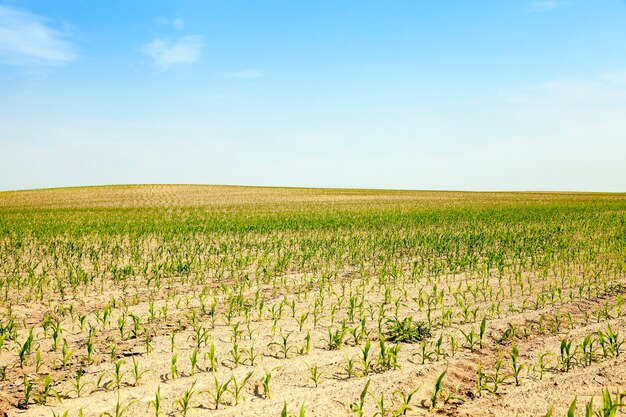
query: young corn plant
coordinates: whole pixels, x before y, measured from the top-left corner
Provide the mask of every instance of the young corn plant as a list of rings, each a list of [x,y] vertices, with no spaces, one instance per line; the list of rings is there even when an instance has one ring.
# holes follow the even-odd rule
[[[225,394],[228,392],[228,388],[233,379],[230,379],[223,383],[219,382],[216,376],[214,376],[214,389],[212,390],[210,389],[203,391],[209,394],[213,401],[216,410],[218,409],[220,404],[225,404],[224,399]]]
[[[498,357],[494,365],[494,373],[486,378],[488,382],[491,382],[491,386],[485,386],[492,394],[497,394],[499,389],[500,384],[506,381],[507,377],[506,375],[501,375],[500,372],[502,365],[502,358],[501,353],[498,353]]]
[[[243,351],[239,349],[238,343],[235,341],[233,344],[232,348],[229,352],[229,356],[230,356],[235,368],[243,361]]]
[[[199,349],[207,345],[210,338],[210,330],[202,326],[197,326],[191,336],[190,336],[193,340],[195,347]]]
[[[148,371],[146,370],[140,370],[138,360],[134,357],[132,358],[133,366],[130,372],[131,377],[132,375],[133,381],[132,385],[134,386],[138,386],[140,381],[140,380],[144,374],[148,373]]]
[[[195,346],[190,355],[190,375],[194,377],[196,369],[197,365],[197,362],[198,348],[196,347]]]
[[[544,374],[547,368],[550,364],[550,357],[554,356],[553,355],[552,352],[546,352],[539,354],[538,361],[537,365],[535,365],[534,370],[539,373],[539,380],[542,380]]]
[[[37,396],[36,399],[37,403],[41,405],[46,405],[47,401],[50,396],[54,396],[60,404],[61,400],[59,394],[56,390],[52,388],[51,376],[49,374],[41,379],[42,385],[42,391],[41,395]]]
[[[33,388],[33,386],[30,381],[26,375],[24,375],[23,380],[24,389],[23,396],[18,402],[18,408],[23,409],[27,409],[29,404],[31,395]]]
[[[433,392],[431,396],[430,407],[431,411],[435,409],[437,405],[437,401],[442,389],[443,381],[443,379],[448,369],[446,368],[438,377],[435,384],[433,388]]]
[[[374,365],[374,361],[370,355],[371,347],[371,343],[369,339],[367,339],[365,344],[363,348],[360,348],[361,356],[360,354],[360,359],[363,375],[367,376],[370,370]]]
[[[177,354],[175,354],[171,357],[170,366],[170,371],[171,379],[173,380],[179,377],[180,375],[177,365]]]
[[[73,380],[71,380],[71,386],[70,393],[75,393],[77,398],[80,398],[85,388],[90,385],[95,385],[91,382],[82,382],[82,378],[84,375],[84,371],[82,367],[77,370],[75,376]]]
[[[286,401],[284,401],[284,404],[281,413],[281,417],[306,417],[304,405],[304,403],[301,405],[298,416],[297,416],[293,414],[289,414],[288,411]]]
[[[125,361],[124,359],[118,359],[120,360],[114,362],[114,371],[110,372],[110,374],[113,378],[115,382],[117,390],[121,387],[124,377],[129,373],[128,371],[124,372],[121,370],[122,366]]]
[[[486,316],[484,316],[481,322],[479,329],[479,348],[481,349],[483,348],[484,338],[486,330]]]
[[[420,342],[419,350],[413,354],[421,356],[421,364],[425,364],[427,360],[431,362],[436,355],[436,351],[432,350],[429,349],[430,343],[426,342],[427,341],[424,341]]]
[[[479,342],[477,339],[479,335],[477,335],[475,331],[473,329],[469,329],[471,330],[467,333],[462,330],[460,330],[465,340],[465,345],[463,346],[470,350],[470,352],[473,352]]]
[[[596,339],[590,335],[586,335],[582,342],[577,346],[578,351],[580,352],[581,360],[583,366],[590,366],[593,362],[595,358],[596,352],[596,347],[594,346]]]
[[[385,405],[385,393],[381,392],[379,397],[373,396],[375,395],[370,394],[370,396],[376,403],[378,410],[374,415],[373,417],[375,417],[379,416],[383,417],[387,416],[388,410]]]
[[[600,409],[595,412],[596,417],[615,417],[619,409],[626,408],[626,403],[622,400],[626,397],[626,393],[617,392],[614,400],[608,388],[604,388],[602,392],[602,405]]]
[[[577,403],[577,398],[574,398],[574,399],[570,405],[567,412],[567,417],[575,417],[576,407],[577,409],[576,401]]]
[[[511,359],[511,365],[512,375],[515,381],[515,384],[518,385],[520,384],[520,379],[521,373],[525,367],[525,365],[519,363],[518,359],[519,357],[519,350],[517,346],[513,345],[510,355]]]
[[[256,347],[252,346],[251,347],[247,349],[243,349],[243,352],[245,356],[243,360],[243,364],[247,363],[251,366],[255,366],[257,363],[257,359],[261,356],[259,353],[255,353],[255,348]]]
[[[385,340],[382,336],[379,340],[379,353],[378,364],[379,368],[383,371],[399,368],[398,360],[398,356],[400,348],[400,344],[396,344],[390,347],[386,347]]]
[[[62,364],[63,368],[67,367],[69,364],[70,359],[74,352],[74,349],[71,349],[68,347],[67,340],[64,339],[63,345],[62,348]]]
[[[19,360],[21,369],[23,367],[27,358],[31,353],[33,345],[34,336],[33,335],[33,330],[32,327],[29,331],[29,334],[25,341],[21,344],[17,342]]]
[[[173,407],[180,409],[183,416],[186,416],[188,411],[191,407],[191,402],[192,398],[196,392],[195,387],[196,381],[194,381],[190,387],[184,391],[181,397],[174,402]]]
[[[305,362],[309,372],[309,378],[313,383],[315,387],[318,387],[320,381],[322,377],[325,373],[320,371],[317,364],[313,365],[309,365],[309,364]]]
[[[176,332],[174,331],[172,331],[170,335],[170,352],[173,353],[176,347],[175,336],[176,336]]]
[[[606,332],[602,332],[601,330],[598,330],[598,340],[601,345],[603,351],[604,357],[613,356],[618,357],[622,346],[624,344],[624,340],[619,340],[619,332],[614,332],[609,323]]]
[[[100,417],[123,417],[127,410],[133,405],[139,401],[137,400],[132,400],[123,406],[120,400],[120,393],[118,389],[117,394],[117,399],[114,413],[105,412],[100,414]]]
[[[91,364],[92,362],[93,364],[93,355],[95,351],[95,346],[94,342],[91,337],[90,337],[87,342],[87,347],[86,345],[87,353],[87,363]]]
[[[208,361],[209,363],[207,369],[207,371],[213,372],[217,371],[218,365],[218,361],[215,349],[215,346],[213,342],[212,342],[209,347],[208,351],[204,353],[204,359]]]
[[[570,368],[571,368],[576,355],[575,351],[571,350],[572,343],[572,339],[562,339],[560,346],[560,360],[562,367],[563,372],[569,372]]]
[[[413,408],[411,406],[412,398],[422,386],[420,385],[412,391],[405,393],[399,389],[394,392],[394,399],[397,399],[400,405],[397,409],[393,410],[392,416],[400,416],[405,415],[409,412],[413,411]]]
[[[455,336],[453,335],[449,335],[449,342],[450,354],[453,358],[458,348],[458,342]]]
[[[299,318],[296,319],[296,323],[297,321],[299,331],[303,331],[302,330],[309,316],[309,312],[304,312],[306,313],[302,313]]]
[[[442,333],[435,343],[434,348],[435,346],[434,354],[435,352],[435,354],[438,361],[442,356],[445,356],[445,350],[443,346],[443,335]]]
[[[478,361],[477,370],[476,386],[477,390],[477,397],[482,397],[482,390],[485,389],[489,389],[487,388],[486,387],[486,380],[485,375],[482,371],[482,366],[480,360]]]
[[[160,417],[165,415],[161,408],[161,398],[160,385],[159,385],[155,394],[155,399],[150,401],[149,405],[154,411],[154,417]]]
[[[39,348],[38,348],[35,353],[35,372],[38,373],[39,373],[41,364],[41,352]]]
[[[348,379],[353,378],[351,377],[356,377],[359,375],[356,368],[356,362],[358,359],[357,355],[352,356],[346,355],[346,359],[344,364],[343,365],[343,369],[346,371]]]
[[[350,411],[358,417],[364,417],[364,412],[365,400],[367,396],[369,387],[371,380],[368,380],[360,394],[358,401],[350,404]]]
[[[328,350],[338,350],[343,344],[345,333],[345,328],[336,329],[333,331],[330,327],[327,329],[328,333]]]
[[[266,399],[270,399],[271,397],[270,384],[272,377],[272,373],[280,367],[276,367],[269,371],[265,371],[264,374],[261,379],[261,383],[263,388],[264,395]]]
[[[232,384],[232,388],[230,391],[234,399],[234,405],[237,405],[241,400],[245,400],[245,397],[243,395],[245,387],[253,375],[253,371],[246,374],[242,380],[238,381],[233,374],[231,377]]]
[[[292,345],[289,345],[289,338],[292,334],[292,332],[288,332],[285,336],[281,330],[280,337],[281,338],[280,342],[271,342],[266,346],[269,348],[276,346],[278,350],[283,356],[283,358],[288,358],[289,352],[293,350],[296,351],[298,350],[296,346]]]

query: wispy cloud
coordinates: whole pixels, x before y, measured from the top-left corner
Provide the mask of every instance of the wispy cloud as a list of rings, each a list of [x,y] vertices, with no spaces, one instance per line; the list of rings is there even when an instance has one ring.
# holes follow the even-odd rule
[[[194,36],[184,36],[174,41],[167,39],[157,38],[140,48],[140,51],[151,59],[153,64],[160,69],[166,69],[173,65],[179,64],[196,62],[200,59],[204,43],[202,36],[196,35]]]
[[[231,72],[227,72],[220,74],[223,76],[228,78],[251,79],[256,78],[260,78],[264,76],[264,74],[262,71],[254,69],[244,70]]]
[[[180,30],[184,29],[185,25],[184,20],[181,18],[176,18],[172,20],[171,23],[175,28]]]
[[[30,12],[7,6],[0,5],[0,62],[9,65],[30,67],[53,66],[59,66],[77,60],[77,55],[73,46],[62,32],[48,25],[46,19]]]
[[[185,24],[184,19],[180,18],[181,17],[175,18],[171,18],[173,19],[162,17],[160,17],[156,19],[155,20],[156,23],[165,25],[169,25],[175,28],[175,29],[182,30],[185,28]]]
[[[601,140],[611,143],[614,148],[611,152],[624,152],[626,145],[622,136],[626,129],[626,120],[623,116],[626,111],[626,83],[622,83],[624,74],[618,72],[583,78],[555,79],[533,85],[519,86],[499,96],[498,109],[501,113],[501,120],[505,120],[511,137],[522,135],[529,139],[536,140],[540,138],[548,142],[559,141],[587,146]],[[579,156],[584,159],[585,153]]]
[[[512,105],[526,105],[528,110],[535,112],[539,103],[545,104],[545,108],[550,108],[554,111],[577,108],[582,113],[590,114],[591,109],[604,109],[609,107],[622,109],[626,107],[626,71],[615,71],[599,74],[598,76],[584,79],[554,79],[530,85],[522,86],[512,90],[503,91],[498,95],[498,99],[505,103]]]
[[[534,0],[531,6],[533,10],[538,11],[548,11],[553,10],[561,6],[565,5],[569,3],[569,1],[559,0]]]
[[[616,71],[612,72],[608,72],[604,73],[601,77],[604,81],[621,86],[626,86],[626,71]]]

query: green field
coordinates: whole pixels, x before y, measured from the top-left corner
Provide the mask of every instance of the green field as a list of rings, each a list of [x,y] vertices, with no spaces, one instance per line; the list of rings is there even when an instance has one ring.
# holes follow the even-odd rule
[[[626,387],[626,369],[617,349],[606,347],[609,329],[617,334],[615,343],[624,342],[626,307],[621,308],[626,288],[626,194],[576,193],[497,193],[158,185],[68,188],[0,193],[0,410],[28,415],[50,415],[70,409],[69,416],[113,413],[116,402],[129,405],[126,415],[154,415],[155,390],[160,386],[164,413],[199,415],[279,415],[285,405],[293,415],[302,407],[309,416],[358,415],[359,395],[369,379],[363,415],[401,410],[403,397],[416,389],[414,400],[406,406],[407,415],[425,415],[438,410],[454,415],[542,415],[552,406],[561,414],[577,395],[580,407],[595,394],[597,408],[602,388]],[[416,341],[390,339],[391,331],[408,317],[429,329],[430,337]],[[218,381],[232,380],[222,399],[215,399]],[[231,386],[250,375],[242,390],[247,402],[237,396]],[[271,397],[262,379],[275,367]],[[600,372],[603,376],[589,386],[576,383]],[[433,393],[436,379],[447,369],[440,392]],[[570,358],[562,353],[562,340],[572,342]],[[515,371],[514,348],[518,350],[522,371]],[[195,389],[187,409],[179,400]],[[210,346],[218,352],[217,365],[211,363]],[[371,357],[362,361],[364,347],[371,344]],[[386,394],[386,411],[375,401]],[[499,359],[506,371],[499,380]],[[533,401],[523,399],[530,389]],[[313,376],[318,366],[323,378]],[[116,374],[116,362],[124,372]]]

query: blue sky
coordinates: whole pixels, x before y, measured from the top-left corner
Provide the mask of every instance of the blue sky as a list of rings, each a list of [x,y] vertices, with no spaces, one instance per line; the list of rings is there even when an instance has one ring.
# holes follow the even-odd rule
[[[0,0],[0,190],[78,185],[129,183],[183,183],[429,189],[626,191],[626,0],[356,1],[118,1]]]

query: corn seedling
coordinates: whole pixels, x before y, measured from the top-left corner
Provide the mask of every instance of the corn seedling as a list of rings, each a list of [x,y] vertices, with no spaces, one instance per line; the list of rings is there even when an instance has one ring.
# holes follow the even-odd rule
[[[90,382],[82,382],[82,378],[84,375],[84,370],[80,367],[76,372],[75,376],[71,383],[71,388],[70,392],[76,394],[77,397],[80,398],[85,388],[90,385],[95,385]]]
[[[138,386],[140,380],[142,376],[148,372],[147,370],[140,370],[138,360],[134,357],[132,358],[133,366],[131,370],[129,372],[133,378],[133,386]]]
[[[24,390],[22,399],[19,400],[18,404],[18,408],[23,409],[27,409],[29,404],[31,395],[33,388],[32,384],[31,383],[26,375],[24,375],[23,380]]]
[[[560,360],[562,367],[563,372],[569,372],[573,361],[575,357],[575,352],[572,352],[571,347],[573,341],[568,339],[562,339],[560,346]]]
[[[113,377],[113,378],[115,382],[117,389],[119,389],[122,383],[123,379],[128,372],[124,372],[121,370],[122,366],[125,361],[124,359],[118,359],[120,360],[114,362],[114,371],[109,374]]]
[[[218,366],[218,362],[214,343],[211,343],[207,352],[205,352],[204,356],[205,360],[208,360],[209,364],[207,370],[213,372],[217,371]]]
[[[426,360],[431,361],[436,356],[436,352],[434,350],[430,350],[429,347],[429,343],[425,341],[421,341],[420,344],[418,352],[413,355],[417,355],[421,356],[421,364],[425,364]]]
[[[162,412],[161,407],[161,398],[160,385],[159,385],[155,394],[155,399],[150,401],[149,405],[154,411],[154,417],[160,417],[165,414]]]
[[[269,371],[265,371],[264,374],[261,379],[261,383],[263,388],[264,395],[266,399],[270,399],[271,397],[270,384],[272,377],[272,372],[277,369],[279,368],[277,367]]]
[[[433,392],[431,398],[430,405],[430,409],[433,410],[436,408],[439,395],[442,389],[443,379],[448,369],[446,368],[438,377],[435,384],[433,388]]]
[[[223,383],[219,382],[216,376],[214,376],[214,389],[212,390],[210,389],[203,391],[209,394],[212,400],[216,410],[219,408],[219,405],[224,403],[224,396],[228,391],[228,387],[232,381],[232,378]]]
[[[343,344],[343,340],[345,335],[345,330],[344,328],[332,330],[331,328],[327,328],[328,336],[328,341],[327,345],[329,350],[336,350],[340,348]]]
[[[180,375],[177,365],[177,359],[178,355],[174,354],[171,358],[170,363],[170,373],[171,379],[175,379],[179,377]]]
[[[281,411],[281,417],[306,417],[305,412],[304,403],[301,405],[298,416],[292,415],[294,414],[289,414],[288,411],[286,401],[284,401],[284,403],[283,407]]]
[[[515,381],[515,384],[518,385],[520,384],[520,378],[521,372],[526,367],[518,362],[519,354],[519,350],[517,346],[513,345],[510,355],[511,359],[511,365],[512,375]]]
[[[123,417],[123,416],[130,407],[134,404],[138,402],[138,400],[132,400],[123,406],[120,401],[120,394],[118,389],[117,394],[117,399],[114,413],[105,412],[100,414],[100,417]]]
[[[405,415],[412,410],[411,404],[412,398],[417,392],[421,387],[420,385],[412,391],[405,393],[399,389],[394,392],[394,398],[400,402],[400,406],[392,412],[392,416],[398,416]]]
[[[367,396],[369,387],[371,380],[368,380],[360,394],[358,402],[355,402],[350,405],[350,410],[358,417],[363,417],[364,413],[365,400]]]
[[[196,381],[194,381],[190,387],[184,391],[181,397],[174,402],[173,406],[181,410],[182,415],[185,416],[191,407],[191,402],[192,398],[196,392],[194,388],[195,388]]]
[[[318,386],[322,376],[325,375],[323,372],[320,372],[317,364],[313,365],[309,365],[309,364],[305,362],[306,367],[307,366],[309,373],[309,378],[313,383],[316,388]]]
[[[234,405],[238,404],[240,400],[245,400],[245,397],[242,395],[244,391],[246,385],[249,381],[253,375],[253,372],[248,372],[241,381],[237,381],[234,375],[231,378],[232,384],[232,388],[230,391],[233,396],[234,400]]]

